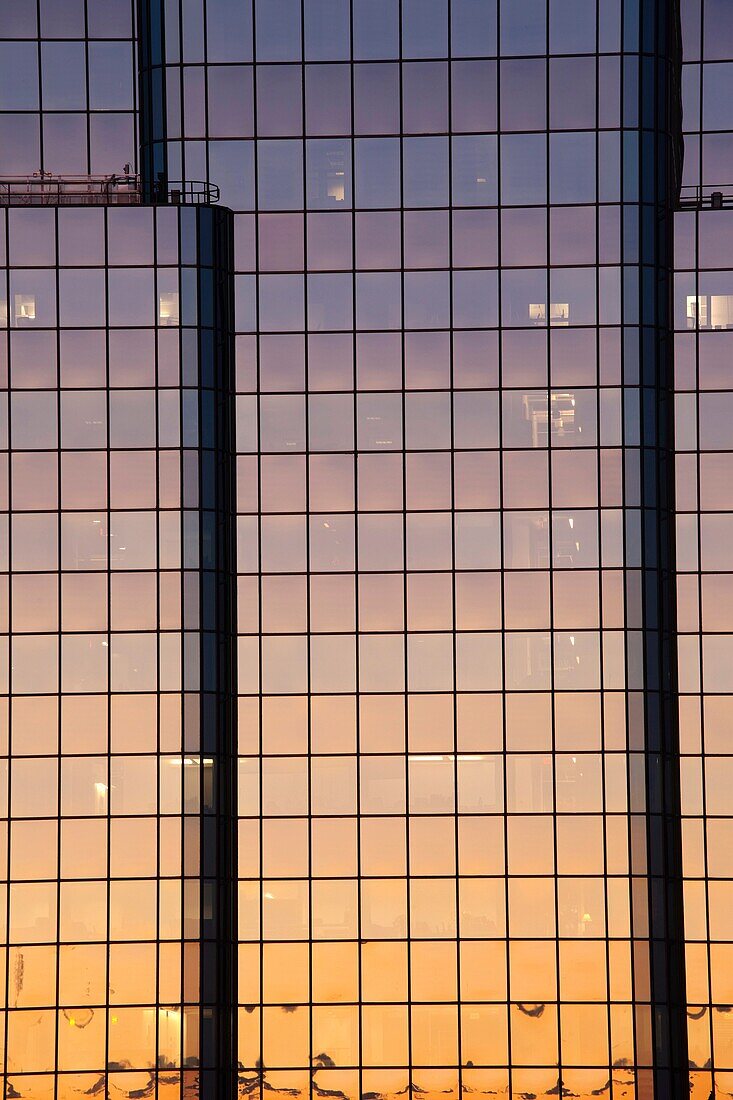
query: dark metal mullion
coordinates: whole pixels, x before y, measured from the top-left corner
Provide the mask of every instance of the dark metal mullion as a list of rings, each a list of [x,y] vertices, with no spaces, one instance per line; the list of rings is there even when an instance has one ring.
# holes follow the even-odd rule
[[[497,59],[499,53],[489,54],[462,54],[451,57],[446,53],[405,59],[409,60],[437,62],[460,61],[484,61]],[[381,65],[387,62],[400,60],[397,58],[368,57],[370,58],[354,58],[354,64],[375,65]],[[350,63],[348,58],[332,58],[315,61],[316,64],[333,67]],[[279,59],[271,59],[262,63],[278,67],[284,67],[298,63],[297,60]],[[514,53],[508,55],[513,60],[534,60],[541,59],[545,55]],[[588,54],[566,53],[560,50],[553,50],[553,57],[564,59],[571,59]],[[250,63],[245,61],[230,60],[211,62],[226,67],[231,67]],[[622,52],[619,50],[602,51],[604,56],[617,56]],[[23,40],[19,38],[11,41]]]
[[[262,749],[263,703],[262,670],[263,665],[262,536],[263,517],[262,504],[262,453],[260,441],[261,399],[262,390],[261,382],[260,291],[260,250],[258,153],[257,66],[257,4],[252,0],[252,62],[253,84],[253,120],[254,230],[255,270],[254,276],[255,302],[256,384],[255,388],[257,445],[257,524],[258,651],[258,694],[257,698],[258,716],[258,754],[257,759],[258,781],[258,838],[259,848],[258,859],[259,971],[259,1046],[256,1070],[260,1092],[264,1088],[266,1070],[264,1060],[264,978],[265,962],[264,939],[264,878],[263,851],[264,829],[263,806],[263,753]],[[238,881],[240,872],[237,866]]]
[[[311,649],[312,645],[311,552],[310,436],[309,427],[309,399],[308,250],[306,106],[305,21],[304,0],[300,0],[301,135],[302,179],[301,199],[302,203],[303,265],[302,285],[303,295],[304,419],[305,535],[305,583],[306,701],[307,711],[306,718],[307,754],[306,759],[307,811],[308,939],[308,1007],[309,1095],[313,1097],[315,1072],[313,1036],[313,915],[314,911],[313,870],[313,796],[312,785],[313,763],[313,723],[312,719],[313,697]]]
[[[89,48],[90,42],[89,33],[88,4],[86,1],[84,7],[85,32],[84,47],[85,75],[85,100],[86,104],[85,117],[86,146],[87,156],[87,169],[91,174],[92,166],[91,125],[90,78]],[[43,113],[41,113],[41,134],[43,134]],[[42,160],[43,156],[43,138],[42,140]]]
[[[664,1035],[664,1024],[658,1015],[659,986],[667,985],[665,996],[669,1000],[673,994],[669,986],[669,966],[659,982],[656,971],[658,918],[655,913],[654,902],[656,871],[653,850],[653,818],[658,816],[660,827],[664,824],[666,795],[660,789],[658,796],[661,804],[657,816],[652,807],[652,765],[656,762],[660,769],[659,783],[665,785],[664,768],[665,747],[661,724],[663,720],[662,632],[659,611],[651,629],[656,634],[657,687],[659,728],[653,734],[658,743],[651,754],[649,741],[651,730],[648,682],[648,652],[647,579],[650,568],[648,561],[647,518],[650,509],[646,470],[647,457],[653,453],[657,467],[656,480],[656,498],[653,502],[657,545],[655,567],[657,592],[659,588],[662,567],[659,542],[659,510],[661,506],[658,489],[659,424],[654,425],[654,449],[650,446],[645,398],[650,386],[647,378],[648,364],[645,353],[647,323],[645,315],[644,274],[648,257],[644,251],[645,189],[645,136],[643,96],[645,84],[645,52],[643,14],[640,8],[637,17],[637,38],[636,137],[639,169],[635,209],[638,236],[637,251],[638,376],[637,381],[640,430],[639,448],[640,530],[640,581],[643,696],[645,798],[644,802],[645,870],[647,906],[647,927],[644,940],[650,999],[648,1009],[652,1069],[636,1068],[640,1080],[650,1072],[654,1091],[663,1090],[670,1080],[672,1055],[667,1046],[670,1036],[668,1016]],[[656,375],[654,384],[655,416],[659,410],[659,361],[654,364]],[[657,306],[654,302],[654,320],[655,358],[659,350]],[[655,80],[654,127],[656,153],[657,144],[658,109]],[[654,191],[658,190],[657,164],[652,164]],[[655,274],[658,269],[658,245],[654,243]],[[660,1055],[665,1047],[668,1064],[660,1064]],[[658,29],[655,25],[655,51],[658,50]],[[651,56],[656,78],[657,55]],[[666,864],[666,850],[658,854]],[[666,911],[660,919],[666,923],[669,915]],[[664,949],[668,959],[668,942]],[[654,19],[660,18],[655,10]]]
[[[644,801],[645,870],[647,906],[647,927],[645,937],[647,978],[649,985],[649,1003],[648,1008],[652,1066],[650,1071],[643,1068],[637,1069],[639,1081],[650,1072],[655,1093],[661,1085],[657,1031],[657,983],[655,971],[655,920],[653,908],[654,873],[652,849],[651,764],[654,758],[649,754],[650,718],[646,638],[648,629],[646,588],[647,562],[646,518],[648,513],[648,498],[645,470],[647,455],[650,449],[647,437],[648,427],[646,413],[647,366],[644,350],[646,326],[644,312],[644,273],[646,256],[643,250],[645,195],[644,190],[645,168],[643,102],[642,97],[645,79],[645,67],[643,14],[640,8],[637,14],[637,80],[635,110],[637,127],[635,136],[638,153],[638,176],[635,215],[638,234],[637,247],[638,284],[636,289],[638,324],[638,404],[640,431],[639,448],[639,481],[640,499],[639,514],[641,557],[640,567],[641,601],[642,662],[645,784]],[[663,758],[660,729],[656,734],[660,741],[655,753],[660,764]],[[661,719],[661,701],[662,683],[658,677],[659,715]],[[658,619],[654,626],[660,647],[661,635]],[[659,498],[653,503],[658,517]],[[653,165],[654,181],[656,191],[656,165]]]
[[[178,530],[180,542],[178,558],[179,603],[178,650],[181,667],[181,679],[178,693],[180,712],[180,747],[181,771],[179,787],[180,799],[180,812],[179,833],[181,842],[180,857],[180,887],[181,911],[179,935],[180,955],[180,1011],[181,1029],[180,1034],[181,1076],[184,1087],[186,1083],[185,1056],[188,1029],[185,996],[187,967],[186,956],[185,916],[186,912],[186,857],[187,851],[185,785],[185,768],[187,728],[185,698],[185,655],[184,634],[186,601],[185,596],[184,526],[185,504],[184,421],[183,415],[184,393],[183,344],[183,325],[178,328],[178,382],[175,392],[178,398],[178,455],[179,485]],[[176,221],[177,260],[179,293],[182,298],[182,243],[183,235],[180,215]],[[179,321],[182,320],[181,306],[182,302],[179,297]],[[200,1063],[200,1046],[198,1052]]]
[[[143,105],[141,101],[141,65],[139,17],[135,0],[129,0],[130,6],[130,24],[132,37],[129,41],[133,60],[133,120],[135,141],[133,152],[133,168],[136,173],[141,173],[140,148],[142,139],[141,124],[141,112]],[[89,100],[89,86],[87,80],[87,104]],[[86,129],[89,131],[89,124]]]
[[[160,489],[160,459],[161,455],[160,438],[159,393],[160,389],[159,370],[159,289],[158,220],[154,209],[151,214],[153,231],[155,302],[154,324],[155,354],[155,389],[154,393],[155,415],[155,477],[156,543],[155,547],[156,567],[157,642],[156,647],[156,770],[158,782],[156,797],[158,807],[156,837],[156,917],[155,988],[156,992],[155,1019],[155,1066],[161,1068],[160,1051],[160,1014],[161,1008],[160,985],[161,968],[160,963],[161,944],[160,915],[161,847],[161,810],[160,805],[161,775],[161,602],[160,518],[161,512]],[[110,616],[109,629],[112,628],[110,603],[108,612]]]
[[[357,336],[357,256],[356,223],[357,216],[355,154],[355,69],[353,13],[349,4],[350,64],[349,86],[351,95],[350,114],[350,152],[352,207],[351,211],[352,349],[351,397],[352,403],[354,521],[355,525],[354,598],[355,675],[356,797],[355,828],[356,832],[357,940],[357,1053],[358,1096],[363,1096],[363,984],[362,857],[361,828],[362,818],[361,795],[361,743],[360,612],[360,575],[359,530],[360,503],[359,498],[359,451],[356,370],[358,341]]]
[[[657,537],[660,545],[657,587],[661,612],[659,627],[659,695],[662,802],[660,826],[663,848],[664,921],[663,925],[667,1008],[667,1075],[673,1089],[686,1088],[689,1079],[688,1030],[686,1012],[686,974],[682,856],[681,792],[679,773],[679,689],[676,578],[674,391],[674,330],[672,305],[674,280],[674,202],[679,193],[674,175],[676,142],[682,129],[678,103],[662,100],[659,79],[655,79],[655,166],[658,185],[660,137],[659,115],[664,105],[664,134],[666,159],[665,190],[667,195],[665,237],[654,240],[657,273],[654,322],[660,328],[659,271],[660,252],[664,267],[665,338],[657,337],[657,345],[663,354],[656,373],[655,414],[658,419],[655,476],[657,499]],[[660,59],[659,27],[655,35],[655,78],[672,55],[674,79],[681,81],[681,45],[677,18],[669,13],[662,25],[665,32],[664,51]],[[665,69],[667,97],[673,96],[670,79]],[[664,444],[661,457],[658,436]]]
[[[543,137],[547,136],[547,131],[534,131],[528,130],[516,131],[501,131],[502,135],[536,136]],[[387,211],[398,212],[401,208],[397,206],[365,207],[366,212],[383,212]],[[564,209],[570,210],[579,208],[585,209],[589,206],[588,202],[574,201],[562,204]],[[407,134],[406,137],[443,137],[448,138],[453,135],[447,132],[439,133],[423,133],[417,134]],[[465,137],[487,136],[491,137],[496,136],[494,131],[489,131],[482,133],[471,132],[467,133],[459,132],[454,136]],[[446,206],[425,205],[416,208],[423,212],[445,212]],[[288,208],[267,209],[266,214],[291,214],[301,212]],[[366,140],[390,138],[394,139],[396,135],[370,135],[363,136],[357,135],[357,140]],[[496,202],[483,207],[473,206],[467,208],[471,209],[496,209],[506,204]],[[598,203],[599,207],[611,208],[619,204],[614,201],[605,200]],[[559,132],[563,134],[586,133],[589,131],[580,131],[567,128]],[[292,137],[270,139],[263,136],[263,140],[269,140],[298,141],[297,137]],[[546,204],[536,203],[524,204],[528,207],[534,209],[542,209]],[[521,265],[523,267],[543,269],[547,264],[530,264]],[[619,130],[606,128],[599,131],[604,134],[618,134]],[[571,263],[562,266],[581,268],[588,267],[583,263]],[[346,140],[342,134],[322,140]],[[432,268],[428,266],[419,270],[445,270],[440,268]],[[333,269],[319,269],[323,274]],[[586,325],[573,326],[578,328],[594,326]],[[375,271],[380,269],[376,268],[370,268],[366,270]],[[394,271],[394,267],[386,269]],[[516,210],[520,207],[511,207]],[[467,270],[476,270],[472,268]]]
[[[39,158],[41,170],[45,170],[44,151],[44,144],[43,135],[44,131],[43,120],[43,83],[42,46],[43,36],[41,26],[41,15],[40,0],[35,0],[37,27],[36,52],[38,71],[38,82],[37,86],[38,94],[39,149]],[[85,49],[85,53],[89,51]]]
[[[710,1054],[711,1090],[714,1095],[716,1063],[713,1027],[713,994],[709,892],[709,849],[707,831],[706,731],[704,699],[705,693],[702,545],[701,522],[701,488],[702,480],[700,442],[700,325],[699,321],[700,247],[700,212],[694,214],[695,222],[695,299],[698,304],[695,334],[695,377],[696,447],[695,460],[696,482],[696,537],[697,559],[696,581],[698,614],[698,650],[699,672],[698,699],[700,730],[700,757],[702,816],[702,838],[704,865],[704,901],[706,936],[705,944],[708,1003],[707,1007]],[[681,873],[684,881],[685,871],[683,862]],[[681,807],[680,826],[684,824]]]
[[[430,129],[407,131],[406,137],[448,137],[452,135],[470,137],[493,136],[497,131],[493,129],[472,130]],[[519,129],[506,129],[505,133],[541,136],[545,136],[548,130],[534,127],[523,127]],[[337,131],[314,134],[315,139],[324,141],[347,140],[350,135]],[[366,140],[394,138],[395,133],[376,131],[365,134],[355,135]],[[562,126],[556,131],[566,134],[584,134],[589,132],[588,127],[572,126]],[[298,135],[289,134],[281,135],[263,134],[262,139],[281,141],[298,140]],[[407,59],[407,63],[418,64],[423,62],[433,64],[451,64],[465,59],[459,58],[449,62],[443,62],[423,58],[421,59]],[[562,204],[569,207],[576,206],[588,207],[588,202],[577,200]],[[617,132],[617,128],[612,126],[600,126],[600,131],[604,133]],[[422,210],[445,210],[445,207],[428,205],[418,207]],[[291,207],[283,210],[268,209],[267,213],[281,212],[286,213],[294,213]],[[375,210],[391,209],[388,207],[370,207],[364,209]],[[267,67],[277,67],[277,62],[267,62]],[[553,52],[553,59],[562,60],[562,56]],[[216,63],[216,67],[227,68],[226,64]],[[326,63],[318,62],[318,67],[327,67]],[[545,58],[534,56],[531,60],[542,60]],[[354,63],[361,65],[371,63],[359,61]],[[508,60],[519,60],[512,54]],[[236,63],[241,67],[246,67],[246,63]],[[542,206],[541,202],[527,205]],[[730,131],[714,131],[722,134]],[[580,55],[584,57],[590,56],[593,60],[593,55]],[[288,62],[291,67],[296,63]],[[603,57],[614,56],[604,54]],[[243,141],[249,138],[239,138]],[[600,205],[610,205],[606,202]],[[475,209],[480,207],[476,206],[470,208]]]
[[[207,885],[214,885],[208,877],[206,842],[206,813],[204,787],[206,744],[205,728],[207,687],[204,679],[206,642],[204,593],[205,589],[204,548],[205,502],[203,496],[204,474],[203,451],[203,410],[201,282],[202,264],[200,223],[194,206],[192,218],[180,212],[179,217],[190,233],[193,229],[196,252],[196,341],[196,460],[197,490],[195,504],[197,512],[197,564],[191,571],[197,582],[196,607],[198,620],[195,635],[197,641],[199,682],[197,691],[198,733],[197,755],[198,759],[198,780],[197,784],[199,849],[199,973],[198,978],[200,1063],[203,1080],[200,1084],[202,1098],[209,1095],[208,1080],[220,1083],[216,1054],[219,1027],[215,1003],[206,1005],[204,1001],[204,965],[209,962],[204,926]],[[215,799],[218,791],[220,760],[216,743],[212,752],[212,782]],[[214,1063],[205,1061],[205,1016],[208,1011],[212,1013],[214,1024],[208,1029],[214,1047],[207,1053]],[[213,907],[212,928],[217,929],[221,897],[213,890],[210,901]],[[221,874],[219,852],[216,847],[213,855],[215,874]],[[219,974],[215,969],[214,985],[217,1002],[223,992],[219,987]],[[214,571],[218,565],[218,548],[216,544],[212,549],[214,556]],[[186,648],[186,623],[183,619],[184,655]],[[212,519],[216,520],[215,499],[212,503]],[[214,720],[218,721],[218,708],[214,708]],[[214,243],[212,238],[212,281]],[[217,729],[214,734],[218,742],[219,737]],[[217,368],[212,363],[212,374]]]
[[[8,473],[8,652],[6,657],[8,669],[8,740],[6,766],[7,772],[7,792],[5,854],[6,864],[6,896],[3,904],[5,924],[5,957],[2,969],[4,973],[6,992],[10,990],[11,856],[12,761],[13,727],[11,701],[13,690],[13,670],[10,656],[13,642],[13,581],[14,577],[13,562],[13,532],[12,528],[13,498],[12,479]],[[6,259],[5,266],[1,271],[0,289],[4,286],[8,303],[10,302],[9,220],[6,214],[0,223]],[[10,382],[12,378],[13,359],[10,347],[10,331],[8,327],[0,336],[8,353],[9,373],[7,398],[9,411],[11,392]],[[2,1024],[3,1047],[7,1058],[9,1029],[9,996],[5,995],[7,1002]],[[12,437],[9,432],[7,460],[10,467]],[[9,1084],[6,1065],[5,1086],[7,1091]],[[58,732],[60,753],[60,721],[59,717]],[[57,535],[57,548],[60,548],[60,537]],[[61,489],[59,484],[59,505]],[[58,976],[56,982],[58,993]]]
[[[56,377],[57,489],[56,539],[57,543],[57,591],[56,595],[58,648],[56,660],[57,668],[57,761],[56,794],[57,803],[56,874],[56,943],[60,941],[61,917],[61,857],[62,853],[61,832],[62,789],[62,671],[63,620],[62,585],[63,572],[61,529],[62,478],[61,474],[62,436],[60,366],[60,336],[59,299],[60,271],[58,209],[53,214],[56,307],[57,311],[57,327],[55,335]],[[56,948],[55,971],[54,1049],[55,1095],[58,1092],[59,1038],[61,1010],[60,1005],[60,951]],[[12,494],[12,466],[9,462],[9,495]],[[10,843],[11,823],[9,819],[8,826],[8,837]],[[10,941],[10,923],[6,929]],[[8,700],[12,715],[11,696]],[[9,859],[8,872],[9,879],[11,863]],[[9,671],[12,677],[12,660]],[[13,506],[10,498],[9,507]],[[8,813],[10,819],[10,803]]]
[[[456,1018],[458,1096],[463,1097],[463,1047],[462,1018],[460,878],[462,867],[460,856],[460,813],[458,711],[458,669],[456,543],[455,470],[456,434],[455,421],[454,322],[453,277],[454,261],[453,228],[454,209],[453,200],[453,137],[448,136],[448,175],[449,197],[448,223],[449,337],[450,359],[449,372],[450,418],[450,454],[451,566],[453,696],[452,709],[453,729],[454,865],[456,926],[455,939]],[[450,59],[447,63],[447,106],[448,126],[452,131],[452,109],[453,99],[452,86],[453,64]],[[450,11],[447,11],[447,41],[449,58],[452,50],[452,22]]]
[[[507,1084],[509,1096],[514,1094],[513,1077],[511,996],[510,935],[508,836],[507,713],[506,605],[505,592],[506,562],[503,518],[505,514],[503,467],[504,435],[503,414],[503,343],[502,306],[503,302],[502,281],[502,168],[501,90],[500,61],[497,61],[497,243],[499,270],[497,285],[498,343],[498,395],[500,426],[500,446],[497,454],[499,499],[500,537],[501,615],[501,677],[502,709],[502,761],[503,801],[502,812],[503,830],[505,950],[505,1006],[507,1030]],[[497,49],[500,49],[501,33],[501,5],[497,3]]]
[[[602,520],[604,500],[603,485],[603,461],[604,424],[602,416],[602,370],[600,269],[601,261],[600,210],[600,93],[601,87],[600,64],[600,0],[596,0],[595,124],[596,128],[595,155],[596,193],[595,232],[596,276],[596,337],[595,342],[596,364],[596,471],[598,495],[596,526],[598,553],[597,572],[600,693],[600,735],[602,814],[603,901],[605,939],[604,946],[608,1066],[609,1082],[613,1075],[613,1007],[611,997],[611,963],[608,854],[608,788],[606,770],[607,751],[606,736],[606,701],[611,690],[606,684],[604,662],[607,629],[604,620],[604,573],[602,551]],[[622,270],[619,264],[619,281]]]
[[[398,7],[399,81],[399,128],[400,206],[400,349],[401,375],[402,488],[403,582],[403,678],[405,813],[405,874],[407,1002],[406,1006],[407,1028],[407,1051],[408,1091],[411,1095],[414,1085],[413,1074],[412,1012],[411,897],[410,818],[410,752],[409,686],[408,573],[408,549],[406,403],[405,319],[404,307],[405,303],[404,275],[405,263],[404,223],[405,199],[404,176],[404,151],[403,12],[403,0],[397,0]]]
[[[107,880],[105,888],[106,902],[105,987],[105,1057],[104,1066],[105,1088],[109,1089],[110,1041],[111,1008],[109,991],[111,968],[110,964],[111,942],[111,793],[112,763],[111,750],[112,708],[111,675],[112,629],[111,529],[112,519],[110,487],[111,483],[111,440],[110,339],[109,316],[110,295],[109,274],[109,212],[105,211],[104,219],[105,299],[106,322],[105,331],[105,367],[106,453],[106,548],[107,648],[106,750],[107,758],[107,780],[106,803]]]
[[[219,743],[225,744],[224,763],[228,773],[225,827],[227,831],[226,868],[228,888],[226,924],[227,954],[223,964],[231,967],[231,974],[225,976],[229,1012],[227,1062],[223,1069],[224,1080],[231,1092],[238,1093],[238,921],[239,909],[237,884],[239,779],[238,775],[236,715],[238,684],[237,641],[238,596],[236,574],[236,454],[234,298],[234,218],[227,215],[226,237],[222,224],[217,226],[215,259],[219,277],[219,294],[226,299],[223,307],[221,297],[216,311],[219,397],[218,426],[224,425],[227,471],[217,490],[217,501],[220,512],[219,528],[223,511],[225,551],[218,547],[218,565],[226,569],[226,603],[223,608],[220,596],[217,601],[217,624],[226,630],[226,683],[222,685],[220,667],[218,688],[227,692],[223,718],[228,723]],[[220,799],[221,782],[216,791]]]
[[[704,164],[703,151],[704,138],[703,129],[705,56],[704,40],[706,20],[706,5],[705,0],[699,0],[700,18],[699,30],[700,34],[700,45],[698,66],[699,76],[699,109],[697,123],[699,142],[698,141],[697,162],[698,194],[701,206],[704,200],[703,182],[704,184],[703,169]],[[699,262],[696,255],[696,274]]]
[[[184,73],[185,58],[184,51],[183,18],[183,9],[185,0],[178,0],[178,24],[177,28],[178,48],[178,55],[176,64],[179,89],[179,130],[181,177],[184,186],[187,181],[186,162],[187,136],[187,124]],[[163,59],[166,67],[163,76],[167,76],[167,59],[164,45],[163,50]],[[166,172],[168,165],[168,159],[166,155]]]
[[[711,1096],[715,1091],[716,1069],[716,1055],[713,1028],[713,995],[709,901],[709,857],[707,831],[706,734],[705,709],[704,705],[705,689],[702,553],[701,517],[700,392],[700,214],[696,211],[694,242],[694,288],[696,308],[695,353],[696,452],[695,456],[697,577],[698,643],[698,657],[700,669],[698,704],[700,728],[700,759],[702,811],[702,836],[704,867],[704,904],[707,941],[705,945],[707,984],[707,1006],[710,1061]],[[703,202],[703,151],[704,135],[703,130],[705,54],[704,43],[706,7],[704,0],[700,0],[700,52],[698,69],[699,75],[699,113],[697,121],[699,136],[698,159],[698,177],[701,206]],[[684,824],[684,806],[680,806],[680,829]],[[685,878],[684,857],[680,870],[683,883]],[[690,999],[686,989],[686,1000]]]
[[[552,378],[552,339],[551,312],[552,290],[551,241],[551,129],[550,124],[551,90],[550,74],[551,70],[549,8],[549,2],[546,11],[545,36],[546,57],[545,62],[545,121],[547,129],[545,157],[546,188],[545,201],[546,220],[545,231],[546,263],[546,301],[545,322],[546,340],[545,381],[547,397],[548,423],[546,451],[548,480],[548,592],[549,604],[550,724],[552,771],[552,801],[553,891],[555,931],[554,938],[557,1058],[558,1078],[556,1084],[558,1095],[563,1096],[562,1017],[560,933],[559,908],[557,778],[557,730],[556,709],[557,693],[555,677],[555,643],[557,634],[555,620],[553,544],[553,517]]]
[[[208,40],[207,13],[205,2],[202,14],[203,38],[202,48],[203,52],[203,82],[205,135],[204,142],[204,148],[205,180],[208,186],[210,178],[210,114],[209,81]],[[252,84],[253,98],[255,94],[254,79]]]
[[[628,592],[627,553],[628,549],[626,491],[627,473],[633,454],[626,437],[627,384],[625,346],[625,336],[629,328],[626,319],[626,278],[625,221],[627,209],[624,186],[625,148],[625,70],[624,61],[627,55],[624,50],[626,8],[622,6],[620,13],[619,130],[619,164],[620,168],[619,195],[621,245],[621,277],[620,300],[621,309],[620,342],[621,421],[622,427],[622,483],[621,488],[623,607],[623,642],[625,687],[624,691],[626,785],[627,891],[630,921],[628,939],[630,957],[631,1027],[633,1046],[633,1081],[638,1082],[638,1059],[634,895],[634,878],[632,828],[630,725],[629,646],[628,641],[629,603]],[[635,460],[640,463],[638,455]]]

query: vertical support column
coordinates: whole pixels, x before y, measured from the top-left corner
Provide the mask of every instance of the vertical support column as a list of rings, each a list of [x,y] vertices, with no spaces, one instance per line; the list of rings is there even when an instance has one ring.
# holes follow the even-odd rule
[[[688,1095],[688,1072],[683,917],[677,684],[673,386],[674,382],[671,295],[673,262],[672,243],[673,212],[680,184],[681,148],[679,11],[677,5],[655,0],[643,5],[639,27],[638,122],[638,243],[641,311],[639,317],[641,567],[642,573],[641,610],[644,634],[644,677],[646,868],[648,891],[648,984],[651,1009],[652,1073],[647,1091],[658,1100]],[[645,1094],[641,1070],[640,1095]]]
[[[162,0],[137,0],[138,38],[139,125],[140,157],[140,167],[144,202],[159,202],[167,200],[168,167],[167,162],[165,72],[165,19]]]
[[[233,523],[234,507],[231,288],[232,217],[229,211],[205,207],[181,209],[181,369],[183,436],[183,611],[184,749],[191,773],[191,798],[199,810],[187,853],[193,865],[198,854],[198,938],[191,936],[190,976],[198,975],[198,1051],[189,1050],[199,1065],[199,1100],[211,1100],[234,1095],[235,1068],[235,958],[236,808],[234,699],[236,695],[234,553]]]
[[[233,1023],[235,906],[234,647],[231,213],[216,208],[67,207],[12,210],[0,219],[0,349],[9,351],[9,369],[0,380],[1,441],[5,485],[0,544],[0,579],[14,601],[0,633],[0,719],[9,712],[0,758],[15,792],[0,808],[10,825],[5,976],[7,1011],[4,1064],[5,1095],[120,1094],[211,1098],[234,1097]],[[29,267],[24,247],[43,237],[45,266]]]

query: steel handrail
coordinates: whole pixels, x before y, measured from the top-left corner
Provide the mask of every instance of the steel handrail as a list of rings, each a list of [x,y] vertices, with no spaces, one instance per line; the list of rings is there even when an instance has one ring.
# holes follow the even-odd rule
[[[82,175],[55,176],[47,173],[35,173],[29,176],[0,176],[0,206],[75,205],[139,205],[143,203],[164,204],[208,205],[220,201],[219,186],[202,181],[159,181],[150,189],[146,189],[138,174]]]
[[[678,209],[684,210],[695,209],[702,209],[707,207],[720,208],[725,208],[733,206],[733,183],[729,184],[701,184],[683,185],[680,189],[678,204]]]

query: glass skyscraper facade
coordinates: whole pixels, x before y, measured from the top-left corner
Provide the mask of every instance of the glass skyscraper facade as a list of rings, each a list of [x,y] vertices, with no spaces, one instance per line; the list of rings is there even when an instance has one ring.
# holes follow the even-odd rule
[[[198,1100],[268,1096],[362,1100],[566,1097],[653,1100],[733,1095],[733,952],[730,781],[733,650],[728,337],[733,311],[733,185],[724,184],[733,154],[733,9],[729,1],[571,0],[0,0],[0,384],[0,698],[0,759],[8,778],[0,799],[0,931],[4,1097],[48,1100],[95,1096]]]
[[[685,151],[682,199],[686,208],[675,216],[676,286],[674,314],[676,389],[678,618],[680,665],[680,721],[689,1047],[692,1096],[724,1096],[733,1091],[733,1031],[730,1024],[733,868],[729,838],[733,823],[728,780],[733,761],[730,714],[733,686],[730,655],[732,623],[728,594],[732,569],[726,534],[732,509],[727,472],[733,449],[726,411],[733,394],[728,347],[732,322],[726,312],[733,286],[732,215],[729,209],[732,129],[728,91],[733,59],[733,9],[726,3],[696,0],[683,5],[683,120]]]
[[[226,851],[217,852],[220,773],[228,774],[230,686],[217,649],[228,632],[227,561],[227,386],[216,338],[229,327],[225,301],[216,300],[214,270],[220,259],[217,235],[228,231],[226,211],[161,207],[10,206],[4,223],[4,268],[9,436],[5,486],[12,515],[3,532],[5,614],[3,743],[6,754],[3,931],[8,1014],[5,1035],[6,1095],[52,1097],[58,1068],[58,1096],[92,1095],[106,1066],[109,1090],[131,1095],[158,1077],[158,1096],[190,1089],[185,1066],[200,1066],[203,1077],[216,1066],[213,1014],[222,979],[217,954],[226,909]]]

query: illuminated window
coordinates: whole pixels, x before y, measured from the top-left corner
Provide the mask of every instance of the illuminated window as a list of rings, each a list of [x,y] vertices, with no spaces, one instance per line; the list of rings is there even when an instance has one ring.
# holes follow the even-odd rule
[[[563,326],[569,324],[569,319],[570,307],[569,303],[550,303],[550,324]],[[547,317],[547,308],[545,303],[529,303],[529,320],[535,324],[545,324]]]
[[[335,205],[349,205],[351,201],[351,153],[347,143],[342,140],[315,139],[308,142],[307,149],[307,206],[312,209],[327,209]]]
[[[708,323],[708,301],[706,296],[687,295],[687,308],[686,312],[688,328],[694,328],[698,324],[702,327],[707,327]]]
[[[176,292],[167,292],[159,295],[159,307],[158,316],[159,324],[163,326],[175,326],[179,324],[179,294]]]
[[[733,295],[687,295],[687,328],[699,328],[726,329],[733,327]]]
[[[16,323],[26,321],[35,321],[36,317],[36,300],[34,295],[24,294],[15,294],[14,299],[14,314]]]
[[[532,434],[532,444],[534,448],[547,446],[548,426],[549,421],[553,437],[573,435],[575,431],[576,403],[574,394],[557,392],[550,396],[549,404],[546,396],[533,393],[523,395],[524,418],[531,424]]]
[[[345,196],[344,171],[334,171],[329,174],[327,188],[328,197],[337,202],[343,202]]]
[[[564,568],[572,568],[580,551],[580,543],[576,535],[574,516],[561,517],[553,528],[553,545],[555,565]]]

